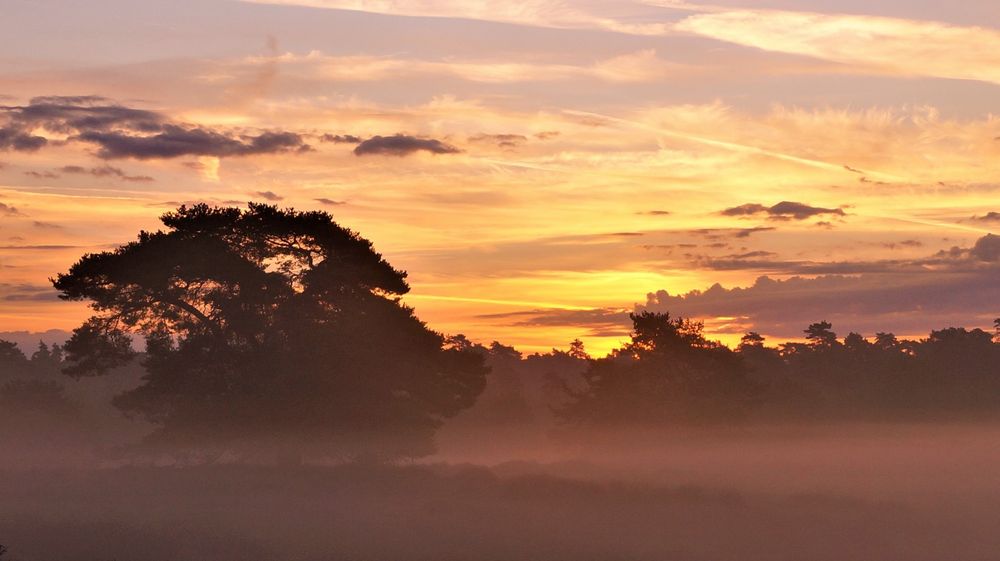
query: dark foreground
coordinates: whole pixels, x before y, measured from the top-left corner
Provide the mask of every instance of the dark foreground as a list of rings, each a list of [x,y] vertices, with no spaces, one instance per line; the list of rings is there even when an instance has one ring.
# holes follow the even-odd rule
[[[490,467],[456,462],[387,467],[356,465],[285,467],[223,465],[192,467],[129,467],[65,469],[9,468],[0,473],[0,541],[10,549],[5,561],[330,560],[496,561],[521,560],[807,560],[994,561],[1000,548],[1000,476],[995,468],[1000,457],[1000,430],[981,428],[855,428],[848,429],[675,436],[561,451],[567,458],[493,463]]]

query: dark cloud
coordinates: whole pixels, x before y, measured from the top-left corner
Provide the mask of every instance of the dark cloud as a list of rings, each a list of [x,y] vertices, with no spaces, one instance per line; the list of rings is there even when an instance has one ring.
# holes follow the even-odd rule
[[[480,134],[469,137],[469,142],[493,144],[502,148],[515,148],[522,144],[528,140],[526,136],[517,134]]]
[[[973,247],[969,252],[970,257],[986,263],[995,263],[1000,262],[1000,236],[992,234],[988,234],[978,239]]]
[[[638,212],[636,214],[640,215],[657,216],[667,216],[673,214],[669,211],[663,210],[651,210]]]
[[[357,144],[362,142],[361,138],[355,135],[323,134],[320,138],[321,142],[334,143],[340,143]]]
[[[60,177],[59,175],[53,172],[49,171],[45,171],[41,172],[37,171],[25,171],[24,175],[35,178],[40,179],[55,179]]]
[[[354,154],[358,156],[373,155],[388,155],[401,157],[409,155],[419,151],[424,151],[434,154],[452,154],[462,152],[457,148],[439,140],[428,138],[421,138],[400,134],[391,136],[375,136],[360,143],[354,150]]]
[[[828,215],[845,216],[845,212],[841,209],[814,207],[803,203],[787,201],[783,201],[769,207],[755,203],[750,203],[722,210],[721,214],[727,216],[752,216],[764,214],[771,220],[804,220],[815,216]]]
[[[991,211],[981,216],[974,216],[970,218],[975,221],[992,222],[1000,222],[1000,212]]]
[[[170,158],[189,156],[233,157],[286,152],[303,152],[311,149],[298,134],[269,132],[256,136],[244,136],[237,138],[203,128],[188,128],[176,125],[164,125],[160,133],[142,136],[120,131],[107,132],[91,131],[80,134],[75,139],[99,145],[98,156],[105,159],[133,158],[137,159]]]
[[[0,216],[12,217],[16,217],[25,216],[16,207],[8,205],[4,203],[0,202]]]
[[[149,182],[154,181],[154,177],[143,175],[129,175],[121,169],[108,165],[89,168],[73,165],[58,167],[58,171],[68,174],[88,174],[97,177],[113,177],[130,182]]]
[[[32,98],[27,106],[0,106],[0,111],[6,112],[13,122],[23,128],[42,127],[50,131],[66,134],[71,134],[81,131],[123,129],[148,132],[158,131],[167,120],[163,115],[151,111],[131,108],[113,103],[104,98],[95,96],[49,96]]]
[[[62,229],[62,226],[54,223],[39,221],[33,221],[33,226],[37,228],[44,229]]]
[[[916,248],[921,247],[924,245],[921,241],[912,239],[909,239],[896,242],[890,242],[882,243],[881,246],[889,249],[893,250],[901,248]]]
[[[758,226],[749,228],[707,228],[692,230],[686,232],[692,235],[702,236],[708,239],[739,238],[747,238],[756,233],[771,231],[777,230],[773,227]]]
[[[314,201],[327,206],[337,206],[347,204],[343,201],[336,201],[331,199],[325,198],[315,198]]]
[[[162,113],[126,107],[97,96],[81,96],[59,97],[35,97],[26,106],[0,106],[0,113],[8,120],[0,129],[0,149],[37,150],[47,143],[45,138],[32,135],[32,131],[38,128],[65,135],[71,140],[98,146],[97,156],[105,159],[128,158],[144,159],[189,156],[206,156],[227,157],[274,153],[310,151],[300,134],[289,132],[265,132],[258,135],[235,135],[227,132],[173,122]],[[143,176],[127,176],[138,182]]]
[[[7,126],[5,127],[0,127],[0,150],[12,150],[28,152],[35,151],[46,145],[48,139],[27,133],[14,126]]]
[[[611,307],[585,310],[552,310],[540,309],[503,313],[478,315],[477,318],[500,322],[517,327],[585,327],[589,336],[612,336],[619,335],[624,337],[628,334],[630,326],[629,314],[631,310]]]
[[[0,283],[0,300],[11,302],[31,302],[54,301],[58,300],[58,292],[50,285],[12,284],[4,283]]]
[[[269,201],[280,201],[285,198],[271,191],[258,191],[251,194]]]

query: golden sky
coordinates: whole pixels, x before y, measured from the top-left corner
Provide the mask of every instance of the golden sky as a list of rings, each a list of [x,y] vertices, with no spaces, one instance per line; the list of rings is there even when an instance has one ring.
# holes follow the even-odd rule
[[[838,332],[917,334],[949,325],[988,327],[1000,313],[1000,241],[989,235],[1000,222],[1000,8],[988,2],[735,0],[714,5],[663,0],[598,2],[571,1],[335,0],[87,2],[15,0],[0,7],[5,37],[0,63],[0,331],[73,329],[86,314],[84,306],[55,300],[47,278],[65,270],[80,254],[111,248],[158,224],[157,215],[185,201],[243,204],[250,200],[331,212],[337,221],[369,237],[392,264],[409,272],[413,292],[405,299],[433,329],[486,342],[496,339],[526,351],[545,351],[579,337],[599,355],[627,338],[627,312],[640,307],[698,317],[715,337],[731,343],[749,328],[779,340],[794,338],[809,322],[830,319]]]

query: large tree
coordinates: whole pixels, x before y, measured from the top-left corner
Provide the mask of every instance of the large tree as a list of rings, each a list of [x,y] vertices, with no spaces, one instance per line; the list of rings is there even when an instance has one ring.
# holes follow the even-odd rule
[[[486,383],[482,356],[448,345],[441,335],[428,329],[399,298],[409,290],[404,272],[394,269],[362,236],[335,223],[329,213],[282,210],[274,206],[250,204],[248,209],[186,206],[160,217],[167,230],[140,233],[138,240],[107,252],[86,255],[53,282],[65,300],[90,300],[96,314],[76,330],[65,348],[70,376],[99,375],[132,358],[129,333],[140,333],[146,340],[144,365],[148,373],[140,387],[116,397],[115,404],[127,413],[140,415],[160,426],[149,442],[211,450],[264,450],[272,446],[327,454],[392,456],[429,454],[434,431],[444,419],[472,405]]]

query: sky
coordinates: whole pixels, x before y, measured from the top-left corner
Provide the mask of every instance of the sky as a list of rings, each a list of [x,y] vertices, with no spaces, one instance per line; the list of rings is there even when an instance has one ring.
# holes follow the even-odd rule
[[[90,1],[4,0],[0,9],[0,330],[72,329],[89,314],[84,304],[58,301],[49,281],[85,253],[108,250],[158,226],[158,216],[184,202],[242,205],[249,201],[329,211],[338,223],[362,233],[396,267],[408,271],[412,292],[404,299],[432,329],[485,342],[496,340],[529,352],[565,347],[576,337],[599,355],[627,340],[631,310],[666,311],[703,320],[710,336],[732,345],[750,329],[776,342],[797,339],[807,324],[828,319],[839,333],[889,331],[912,338],[944,326],[990,327],[1000,308],[1000,171],[1000,3],[915,0],[732,0],[709,4],[679,1],[238,0]]]

